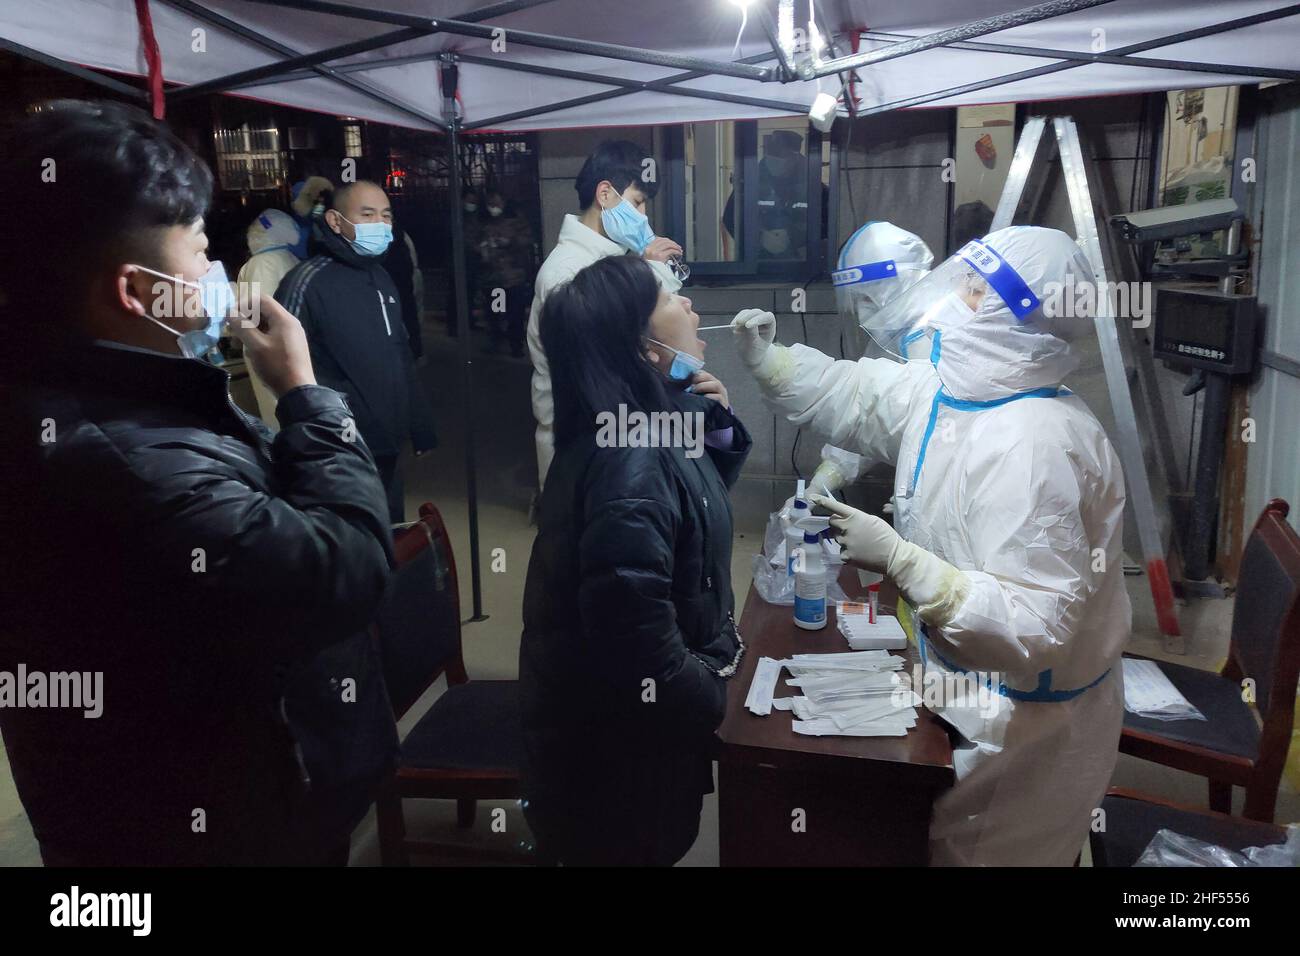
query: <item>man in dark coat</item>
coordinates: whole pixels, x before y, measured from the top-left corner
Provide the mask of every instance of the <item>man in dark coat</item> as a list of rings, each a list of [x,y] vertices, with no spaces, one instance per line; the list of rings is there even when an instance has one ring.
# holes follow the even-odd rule
[[[0,493],[0,577],[7,583],[0,637],[0,725],[20,795],[48,865],[314,864],[345,860],[347,839],[396,754],[396,733],[377,661],[365,630],[382,596],[392,560],[387,510],[371,451],[349,431],[347,399],[316,381],[300,323],[265,295],[255,315],[226,323],[278,401],[276,438],[229,399],[229,373],[199,358],[214,344],[223,286],[210,282],[202,215],[210,199],[211,173],[173,134],[140,111],[120,104],[64,102],[22,121],[0,155],[13,200],[46,216],[41,230],[0,232],[0,297],[8,342],[3,358]],[[41,178],[52,157],[58,178]]]
[[[418,379],[402,314],[399,290],[380,261],[392,240],[391,208],[385,192],[374,182],[358,181],[334,191],[328,208],[314,228],[314,255],[285,276],[275,298],[302,323],[310,346],[313,367],[320,382],[346,395],[355,416],[355,425],[373,453],[387,492],[391,521],[405,520],[400,457],[408,440],[418,455],[437,446],[432,411]]]
[[[409,348],[418,361],[424,354],[419,291],[423,283],[418,281],[420,269],[414,245],[407,232],[398,224],[393,223],[393,240],[383,259],[383,265],[398,289],[402,317],[407,331]]]

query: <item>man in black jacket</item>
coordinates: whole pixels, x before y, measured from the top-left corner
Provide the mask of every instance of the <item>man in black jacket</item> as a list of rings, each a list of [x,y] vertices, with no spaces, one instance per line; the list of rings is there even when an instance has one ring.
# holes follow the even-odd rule
[[[388,497],[390,517],[393,522],[405,520],[400,455],[409,437],[418,456],[436,445],[431,409],[419,384],[404,322],[399,290],[380,261],[392,240],[392,213],[388,198],[377,184],[363,180],[343,186],[333,194],[327,210],[314,227],[315,255],[292,270],[282,282],[275,298],[302,322],[310,346],[312,362],[319,381],[347,395],[359,431],[374,454]]]
[[[389,578],[391,547],[384,495],[369,448],[350,433],[345,397],[316,383],[301,325],[266,295],[258,303],[260,314],[227,322],[252,365],[278,398],[276,438],[229,400],[229,374],[197,357],[193,337],[213,328],[222,295],[209,283],[203,220],[212,185],[209,171],[175,136],[136,109],[109,103],[64,102],[20,122],[6,148],[0,177],[18,207],[42,211],[42,229],[0,232],[0,301],[8,337],[2,383],[4,469],[0,469],[1,577],[9,587],[0,624],[0,676],[26,675],[16,695],[0,696],[0,722],[17,786],[48,865],[325,863],[345,859],[346,841],[396,751],[396,732],[374,653],[365,631]],[[55,683],[81,690],[99,688],[94,709],[34,693]]]

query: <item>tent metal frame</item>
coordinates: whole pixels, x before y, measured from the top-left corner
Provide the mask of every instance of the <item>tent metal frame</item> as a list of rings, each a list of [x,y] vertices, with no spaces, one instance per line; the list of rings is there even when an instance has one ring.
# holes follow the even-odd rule
[[[64,60],[0,36],[0,50],[4,50],[56,70],[73,76],[121,95],[143,102],[147,100],[145,92],[141,89],[104,74],[72,62]]]
[[[1255,67],[1142,57],[1138,58],[1112,53],[1085,53],[1078,51],[981,42],[958,42],[947,45],[952,49],[1061,60],[1077,61],[1082,65],[1097,63],[1157,69],[1295,80],[1300,79],[1300,71],[1277,68]],[[864,31],[862,35],[867,40],[896,42],[908,39],[907,35],[876,31]],[[1300,4],[1289,9],[1300,14]]]
[[[1252,26],[1300,14],[1300,3],[1124,46],[1104,54],[975,41],[979,37],[1103,5],[1113,0],[1051,0],[916,37],[862,30],[867,39],[887,42],[888,46],[849,55],[838,55],[833,34],[826,34],[833,58],[816,63],[795,64],[781,45],[772,12],[776,0],[757,0],[759,23],[772,51],[727,62],[493,25],[489,20],[549,3],[554,0],[507,0],[450,18],[428,18],[390,10],[357,7],[327,0],[248,0],[258,4],[393,26],[399,29],[304,54],[193,0],[162,0],[200,20],[233,33],[283,59],[168,92],[176,100],[320,76],[433,126],[449,136],[453,194],[459,194],[459,141],[464,133],[645,91],[651,91],[766,109],[785,115],[805,112],[805,104],[681,86],[685,82],[710,76],[725,76],[761,83],[805,81],[838,74],[842,81],[859,69],[939,47],[1053,59],[1055,63],[863,108],[849,109],[857,117],[926,104],[1096,63],[1287,80],[1300,80],[1300,71],[1141,58],[1145,51]],[[459,62],[593,83],[611,89],[466,123],[455,106]],[[520,46],[677,69],[679,73],[650,80],[638,80],[443,50],[328,67],[331,62],[441,33],[491,40],[501,35],[509,42]],[[470,524],[473,620],[482,620],[472,391],[474,382],[469,344],[464,265],[464,223],[460,203],[453,202],[451,222],[462,379],[466,409],[466,470]],[[443,112],[441,118],[401,102],[351,74],[398,65],[438,60]],[[144,99],[143,91],[100,73],[2,38],[0,47],[135,99]]]
[[[954,87],[931,93],[923,94],[860,110],[860,115],[870,115],[922,105],[953,96],[980,91],[1036,77],[1078,68],[1092,62],[1090,55],[1080,54],[1084,59],[1052,64]],[[1132,44],[1114,50],[1110,55],[1123,57],[1148,50],[1260,24],[1300,14],[1300,4],[1295,4],[1273,11],[1269,11]],[[1141,59],[1125,60],[1130,64],[1141,64]]]

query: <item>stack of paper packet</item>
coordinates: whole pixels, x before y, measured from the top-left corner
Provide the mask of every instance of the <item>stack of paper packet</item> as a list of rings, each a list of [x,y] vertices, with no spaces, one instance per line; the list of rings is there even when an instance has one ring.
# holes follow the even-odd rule
[[[866,604],[848,602],[838,602],[836,619],[838,628],[854,651],[860,651],[880,649],[892,650],[906,648],[907,637],[896,617],[877,614],[873,623]]]
[[[792,727],[796,733],[815,736],[830,735],[855,736],[902,736],[917,723],[916,708],[922,701],[912,690],[905,675],[899,673],[905,665],[904,660],[883,650],[857,652],[795,655],[786,661],[760,657],[746,703],[751,712],[765,716],[773,709],[793,711]],[[792,674],[786,685],[800,689],[801,696],[773,699],[776,680],[782,666]]]

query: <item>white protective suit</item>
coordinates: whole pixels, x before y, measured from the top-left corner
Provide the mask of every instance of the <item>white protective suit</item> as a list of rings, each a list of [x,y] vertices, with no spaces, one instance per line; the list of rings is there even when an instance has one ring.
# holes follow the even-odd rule
[[[258,215],[247,229],[247,243],[251,257],[239,271],[237,281],[242,285],[255,285],[260,294],[273,296],[282,280],[300,261],[292,250],[299,238],[299,225],[288,213],[274,209],[268,209]],[[260,417],[272,432],[278,431],[278,421],[275,414],[277,399],[267,385],[258,377],[249,363],[248,370]]]
[[[1071,865],[1081,848],[1114,768],[1123,712],[1121,653],[1130,629],[1131,612],[1122,572],[1123,477],[1117,458],[1096,417],[1060,383],[1078,363],[1065,339],[1092,326],[1090,320],[1050,319],[1037,310],[1020,321],[992,288],[963,323],[936,318],[934,361],[835,361],[806,346],[770,346],[752,366],[768,403],[794,423],[810,426],[831,442],[896,465],[894,529],[925,563],[926,594],[912,601],[925,625],[917,635],[927,682],[966,671],[997,672],[984,714],[971,694],[958,694],[934,709],[960,732],[965,742],[954,751],[957,785],[936,803],[931,826],[931,861],[949,865]],[[1052,282],[1092,281],[1091,271],[1072,239],[1056,230],[1012,226],[982,240],[1042,301]]]
[[[556,245],[548,255],[538,271],[527,327],[527,342],[534,370],[531,385],[532,405],[537,426],[535,434],[539,488],[543,486],[554,452],[554,435],[553,430],[554,408],[548,364],[540,336],[539,321],[546,299],[552,290],[572,279],[578,271],[608,256],[629,254],[626,249],[587,226],[576,215],[566,214]],[[681,288],[681,283],[665,263],[647,259],[660,286],[671,293]]]

